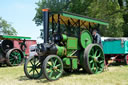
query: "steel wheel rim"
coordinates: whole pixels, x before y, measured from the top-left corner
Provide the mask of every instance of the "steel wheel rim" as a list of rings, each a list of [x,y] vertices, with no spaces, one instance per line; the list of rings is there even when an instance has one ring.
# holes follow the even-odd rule
[[[15,50],[11,52],[9,58],[10,63],[13,65],[17,65],[21,63],[22,61],[22,54],[17,50]]]
[[[41,64],[38,58],[33,57],[32,60],[31,58],[27,64],[26,69],[27,67],[27,72],[29,75],[30,76],[33,78],[36,78],[40,76],[41,74],[42,76],[41,65]]]
[[[89,66],[92,72],[95,73],[99,73],[103,71],[104,65],[104,55],[102,49],[98,46],[94,45],[96,46],[93,46],[90,50],[88,56],[89,54],[88,58],[89,56],[88,60],[89,62]]]
[[[54,57],[50,58],[47,62],[46,67],[46,74],[49,78],[53,80],[58,79],[61,75],[63,71],[63,67],[61,62],[58,58]]]

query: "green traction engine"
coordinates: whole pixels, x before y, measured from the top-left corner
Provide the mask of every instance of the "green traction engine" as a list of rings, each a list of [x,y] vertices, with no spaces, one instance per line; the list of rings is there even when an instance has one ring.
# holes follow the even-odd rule
[[[26,47],[25,40],[26,39],[30,39],[30,37],[15,36],[7,35],[0,35],[0,66],[6,65],[11,66],[15,66],[19,65],[23,63],[24,56],[26,55],[25,52]],[[14,40],[19,41],[20,41],[20,46],[21,49],[15,48],[14,45],[14,41],[13,43]],[[19,40],[23,40],[21,41]]]
[[[101,46],[97,44],[93,44],[93,39],[89,29],[90,27],[97,24],[108,25],[108,23],[107,23],[79,15],[65,12],[63,12],[56,14],[49,12],[49,10],[47,9],[43,9],[43,23],[44,28],[42,33],[40,34],[44,34],[44,36],[40,36],[44,38],[44,43],[37,44],[35,51],[38,53],[33,56],[28,58],[25,63],[24,67],[24,71],[27,77],[31,79],[37,79],[41,77],[43,75],[42,74],[49,80],[56,80],[60,78],[63,73],[63,71],[68,72],[78,71],[82,70],[90,74],[94,74],[102,72],[104,68],[104,54]]]

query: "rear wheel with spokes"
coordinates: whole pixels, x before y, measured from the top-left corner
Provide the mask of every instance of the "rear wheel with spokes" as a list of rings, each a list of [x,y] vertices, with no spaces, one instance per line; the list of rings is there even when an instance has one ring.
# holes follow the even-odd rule
[[[31,79],[37,79],[41,77],[43,73],[42,72],[41,65],[42,65],[40,61],[39,60],[38,56],[34,56],[29,58],[25,61],[24,68],[24,72],[27,77]]]
[[[24,55],[20,49],[14,48],[12,50],[11,48],[8,52],[7,50],[6,57],[6,61],[7,65],[12,66],[16,66],[22,64],[24,57]]]
[[[96,44],[90,44],[90,46],[89,44],[85,50],[84,55],[84,67],[88,73],[93,74],[99,73],[103,71],[104,67],[104,61],[105,57],[104,59],[104,54],[102,49],[100,45]]]
[[[56,55],[50,55],[46,57],[43,63],[42,68],[44,76],[49,80],[56,80],[60,78],[63,72],[63,64],[61,59]]]

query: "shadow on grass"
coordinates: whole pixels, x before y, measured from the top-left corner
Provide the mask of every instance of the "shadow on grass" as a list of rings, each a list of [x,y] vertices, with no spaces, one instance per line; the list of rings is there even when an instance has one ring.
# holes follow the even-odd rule
[[[62,76],[60,77],[63,78],[68,77],[72,75],[82,75],[80,74],[84,75],[88,74],[87,73],[79,71],[78,72],[76,71],[74,72],[69,72],[71,73],[64,72]],[[56,81],[50,81],[45,78],[43,79],[41,79],[37,80],[37,83],[43,83],[54,82]]]
[[[30,81],[34,80],[38,83],[46,83],[51,82],[47,80],[42,76],[41,78],[37,79],[30,79],[26,76],[21,76],[15,79],[18,79],[20,81]]]
[[[15,79],[18,79],[19,81],[23,81],[32,80],[30,79],[25,76],[21,76]]]
[[[43,83],[54,82],[56,81],[51,81],[47,80],[43,75],[41,78],[37,79],[29,79],[29,78],[25,76],[21,76],[15,79],[18,79],[16,80],[23,81],[29,81],[34,80],[38,83]],[[62,76],[61,77],[61,78],[68,77],[72,75],[82,75],[80,74],[84,75],[88,74],[87,73],[79,71],[78,72],[76,71],[74,72],[68,73],[64,72]]]
[[[18,79],[19,81],[23,81],[32,80],[39,80],[45,78],[43,76],[38,79],[30,79],[26,76],[21,76],[15,79]]]

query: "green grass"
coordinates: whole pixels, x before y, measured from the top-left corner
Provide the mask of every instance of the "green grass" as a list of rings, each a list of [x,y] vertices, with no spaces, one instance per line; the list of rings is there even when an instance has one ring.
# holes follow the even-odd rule
[[[60,80],[49,82],[51,81],[47,81],[45,78],[35,80],[31,80],[26,77],[23,70],[23,66],[19,66],[17,67],[0,67],[0,85],[128,85],[128,66],[113,66],[108,68],[109,70],[110,71],[106,71],[100,74],[89,75],[89,74],[80,73],[64,74],[64,76],[59,79]]]

